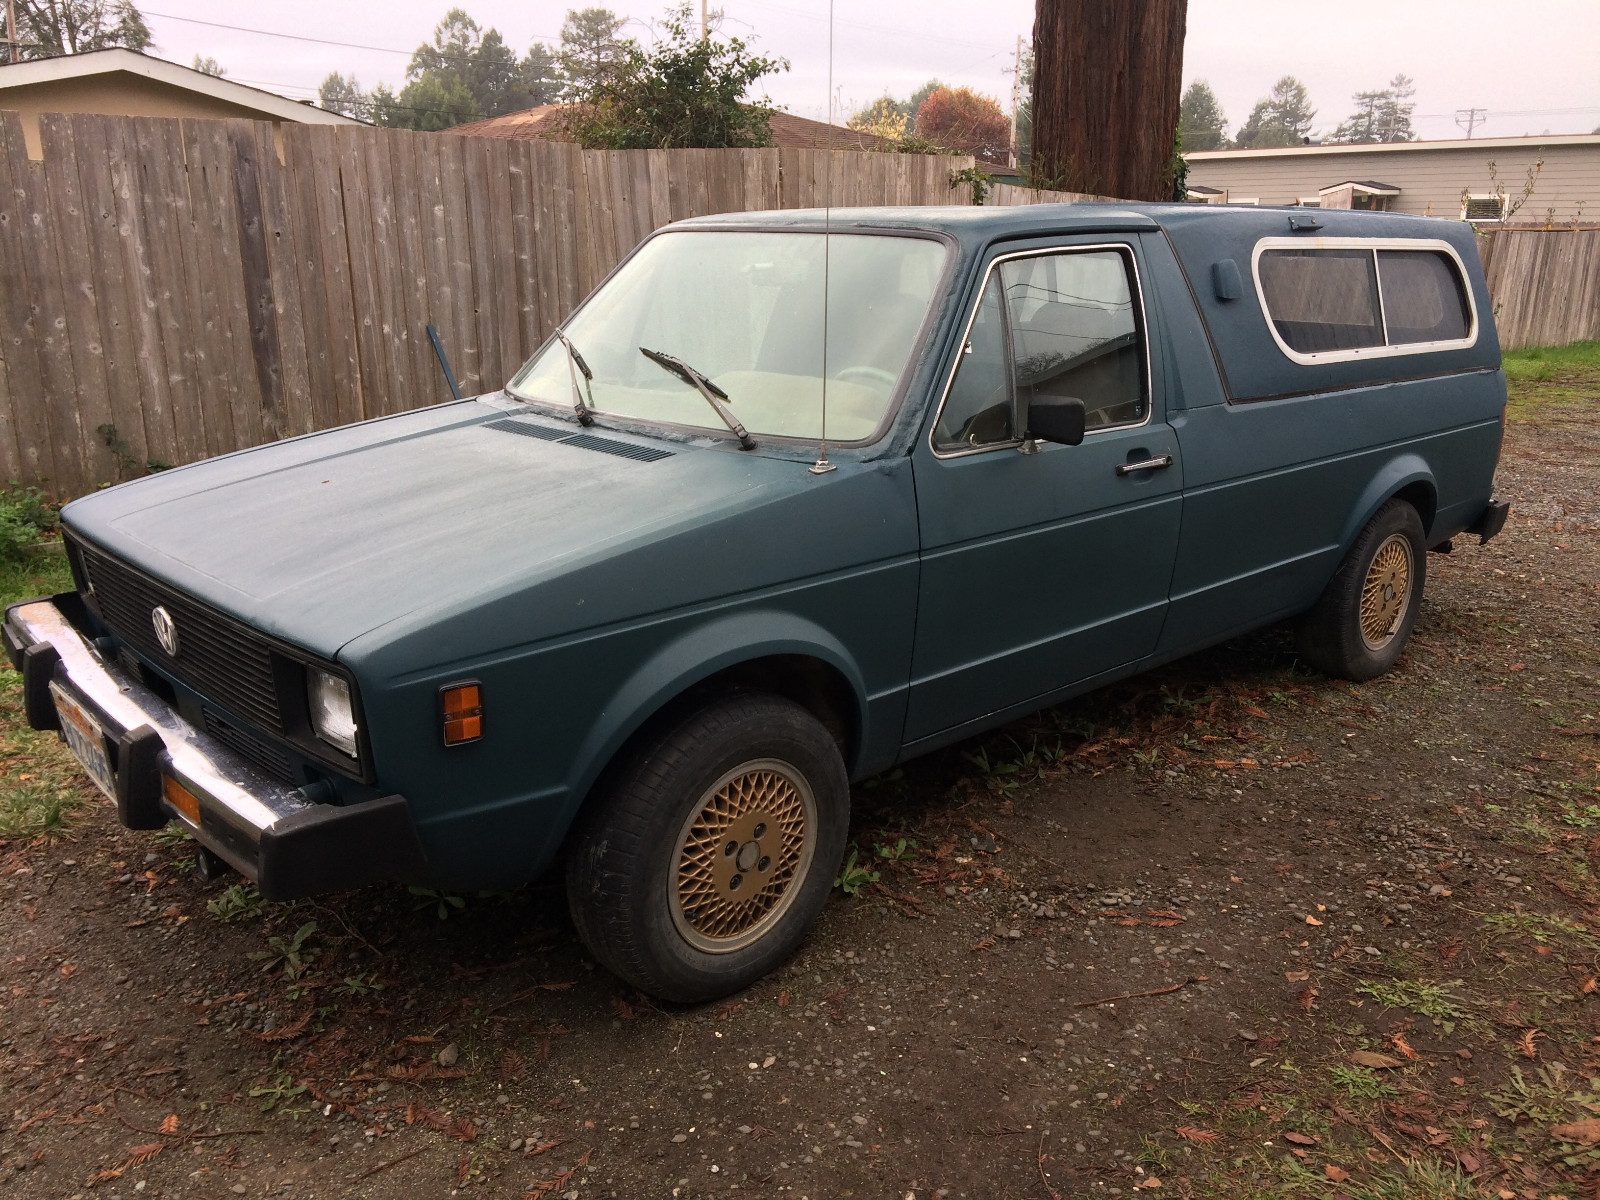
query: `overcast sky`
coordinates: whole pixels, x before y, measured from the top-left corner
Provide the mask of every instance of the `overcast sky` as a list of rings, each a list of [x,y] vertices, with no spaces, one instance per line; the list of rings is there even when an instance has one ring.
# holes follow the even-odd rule
[[[1456,111],[1473,107],[1489,111],[1476,136],[1590,132],[1600,125],[1600,0],[1450,0],[1346,0],[1341,4],[1286,4],[1279,0],[1189,0],[1184,82],[1204,77],[1218,93],[1233,131],[1278,77],[1291,72],[1307,84],[1317,110],[1316,131],[1329,132],[1349,111],[1352,92],[1383,86],[1398,71],[1416,80],[1416,126],[1424,138],[1457,137]],[[187,65],[197,53],[217,59],[231,78],[297,98],[310,97],[330,70],[356,74],[364,87],[382,81],[399,90],[410,51],[430,34],[452,0],[256,0],[248,5],[207,0],[153,0],[144,10],[161,56]],[[834,10],[832,74],[837,110],[846,113],[886,91],[902,98],[931,76],[993,95],[1009,110],[1017,36],[1030,40],[1034,6],[1027,0],[840,0]],[[725,31],[752,41],[760,52],[790,59],[792,70],[769,81],[768,93],[779,106],[801,115],[822,118],[828,112],[829,30],[826,0],[724,0]],[[568,4],[551,0],[458,0],[483,27],[494,26],[519,53],[535,38],[555,42]],[[628,31],[646,40],[662,8],[616,1],[615,11],[636,19]],[[235,31],[176,19],[189,18],[363,46],[358,49]]]

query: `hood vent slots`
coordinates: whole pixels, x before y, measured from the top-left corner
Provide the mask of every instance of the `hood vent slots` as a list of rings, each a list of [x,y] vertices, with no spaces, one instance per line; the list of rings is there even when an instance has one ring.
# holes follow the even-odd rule
[[[576,433],[560,428],[549,427],[514,418],[503,418],[485,424],[484,428],[494,429],[518,435],[611,455],[639,462],[654,462],[672,456],[674,452],[656,447],[639,445],[588,433]]]

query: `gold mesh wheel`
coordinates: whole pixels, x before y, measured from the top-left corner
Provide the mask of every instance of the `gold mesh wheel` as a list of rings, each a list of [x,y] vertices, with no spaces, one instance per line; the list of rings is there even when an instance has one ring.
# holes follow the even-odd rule
[[[816,800],[802,775],[791,765],[775,760],[756,760],[735,768],[711,786],[688,816],[679,838],[671,908],[674,922],[681,935],[695,948],[712,953],[728,953],[752,944],[773,927],[792,904],[810,868],[817,832]]]
[[[1369,650],[1382,650],[1393,639],[1407,609],[1413,572],[1413,549],[1409,539],[1401,534],[1392,534],[1381,543],[1371,562],[1363,588],[1360,613],[1362,637]]]

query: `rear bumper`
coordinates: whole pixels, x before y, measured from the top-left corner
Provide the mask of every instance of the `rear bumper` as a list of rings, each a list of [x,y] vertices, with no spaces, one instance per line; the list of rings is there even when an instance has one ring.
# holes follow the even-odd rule
[[[1480,536],[1480,545],[1485,544],[1501,532],[1508,518],[1511,507],[1510,502],[1492,500],[1477,519],[1462,532]]]
[[[269,899],[285,899],[353,887],[376,880],[417,878],[426,860],[404,797],[389,796],[347,806],[315,803],[300,790],[270,778],[215,739],[187,723],[174,708],[117,663],[109,661],[74,627],[54,600],[43,599],[10,606],[1,633],[8,656],[23,676],[24,710],[34,729],[59,729],[52,685],[64,692],[99,721],[113,774],[119,820],[131,829],[154,829],[179,819],[200,843],[252,880]],[[198,820],[176,807],[166,792],[169,778],[198,801]]]

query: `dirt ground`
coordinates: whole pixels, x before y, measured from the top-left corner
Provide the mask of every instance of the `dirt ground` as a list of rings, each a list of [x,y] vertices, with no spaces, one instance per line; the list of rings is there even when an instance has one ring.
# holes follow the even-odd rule
[[[55,743],[20,730],[15,676],[7,675],[0,753],[0,1060],[0,1196],[26,1198],[281,1197],[1070,1197],[1123,1196],[1600,1197],[1600,887],[1590,855],[1600,844],[1600,371],[1520,384],[1496,491],[1517,505],[1501,539],[1429,557],[1426,600],[1410,651],[1393,675],[1363,686],[1334,683],[1298,667],[1287,631],[1266,631],[907,767],[856,789],[857,870],[791,964],[732,1002],[696,1008],[661,1007],[624,988],[585,958],[554,882],[505,895],[451,897],[380,886],[316,902],[267,906],[236,879],[199,883],[190,841],[121,831],[109,807],[70,782]]]

